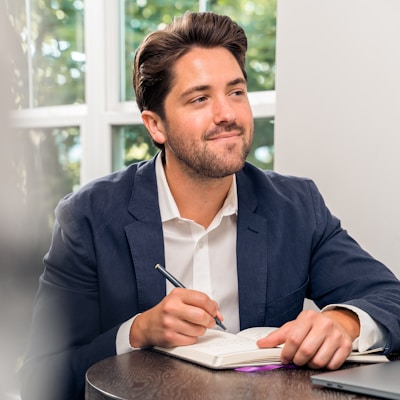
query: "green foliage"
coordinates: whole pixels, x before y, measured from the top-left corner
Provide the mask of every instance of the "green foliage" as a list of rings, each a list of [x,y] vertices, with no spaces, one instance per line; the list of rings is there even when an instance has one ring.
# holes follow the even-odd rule
[[[19,0],[11,0],[7,2],[9,14],[14,30],[18,33],[22,46],[22,59],[31,64],[32,68],[31,84],[32,104],[29,104],[28,85],[22,72],[25,66],[16,66],[14,88],[15,102],[18,108],[85,103],[84,86],[85,74],[84,23],[84,0],[31,0],[31,8],[29,16],[25,9],[26,2]],[[269,90],[274,88],[275,56],[276,0],[255,0],[247,1],[213,0],[208,2],[208,10],[228,15],[245,29],[248,37],[249,47],[247,58],[247,69],[249,81],[249,91]],[[175,17],[189,10],[196,11],[200,8],[198,0],[176,0],[172,2],[161,0],[119,0],[124,9],[122,24],[125,40],[122,53],[121,68],[125,73],[124,82],[125,92],[121,94],[121,100],[133,100],[131,69],[135,49],[147,34],[156,29],[161,29]],[[52,199],[71,190],[79,184],[79,161],[70,159],[79,145],[79,131],[75,128],[61,128],[40,132],[26,137],[27,144],[37,151],[32,138],[45,137],[41,142],[39,158],[48,159],[53,153],[52,167],[40,171],[43,176],[42,187],[60,188],[53,192]],[[156,151],[143,125],[117,128],[113,134],[114,152],[114,169],[152,156]],[[265,118],[255,120],[255,136],[249,160],[263,168],[273,168],[273,123]],[[25,179],[37,180],[35,170],[26,168]],[[32,51],[28,51],[30,35],[33,44]],[[32,29],[28,35],[28,25]],[[272,157],[268,162],[268,153]]]
[[[242,0],[233,2],[229,0],[220,0],[216,1],[212,1],[211,10],[217,13],[228,15],[243,27],[248,37],[247,67],[249,91],[255,91],[270,90],[274,89],[275,77],[275,48],[276,26],[276,4],[277,0],[258,0],[248,1]]]
[[[125,126],[113,128],[113,141],[115,152],[113,159],[113,170],[117,170],[139,161],[148,159],[155,155],[158,150],[154,145],[146,129],[143,125],[136,125],[132,126]],[[273,169],[274,157],[274,123],[273,119],[267,118],[259,118],[254,121],[255,133],[251,149],[247,159],[252,163],[263,169]]]
[[[246,69],[248,74],[248,87],[250,91],[273,90],[275,85],[275,47],[276,25],[276,12],[277,0],[258,0],[248,1],[214,0],[209,2],[207,9],[217,13],[228,15],[245,29],[248,39],[248,48]],[[145,36],[156,29],[160,29],[172,20],[174,16],[183,14],[187,10],[198,11],[198,1],[183,0],[172,3],[161,0],[155,1],[141,1],[125,0],[125,93],[121,93],[122,100],[132,100],[134,96],[131,81],[133,57],[136,49]],[[247,159],[263,169],[273,169],[273,140],[274,124],[269,118],[255,119],[255,134],[252,149]],[[138,161],[137,156],[142,153],[137,151],[139,145],[141,150],[147,149],[143,159],[149,158],[156,151],[144,128],[140,126],[124,127],[118,134],[119,139],[124,142],[125,156],[123,160],[114,161],[114,169]]]
[[[154,155],[157,153],[157,149],[154,145],[144,125],[134,125],[132,126],[127,126],[115,127],[113,130],[113,145],[114,151],[112,163],[113,163],[113,170],[117,170],[138,161],[150,159]]]
[[[27,95],[27,82],[20,89],[18,95],[20,99],[19,107],[26,107],[31,106],[35,107],[59,105],[78,103],[84,103],[85,62],[83,0],[37,0],[31,2],[31,11],[28,22],[25,8],[21,1],[9,2],[8,7],[16,31],[20,36],[26,64],[32,64],[32,74],[31,91],[33,95],[30,104]],[[29,35],[32,40],[32,48],[29,52]],[[31,29],[29,33],[27,27],[29,22]]]
[[[274,163],[274,120],[270,118],[259,118],[254,120],[254,137],[251,149],[249,154],[247,160],[262,169],[273,169]]]
[[[32,63],[33,76],[32,77],[33,107],[80,103],[85,103],[84,87],[85,77],[84,16],[84,0],[36,0],[31,2],[32,6],[29,17],[31,29],[30,35],[33,40],[33,53],[29,54],[28,47],[27,17],[23,1],[9,1],[8,8],[16,31],[20,36],[26,61]],[[229,0],[210,0],[207,8],[215,12],[228,15],[245,29],[248,37],[249,47],[247,58],[247,69],[249,80],[249,91],[270,90],[274,88],[275,72],[276,0],[254,0],[250,1],[240,0],[233,2]],[[177,0],[172,3],[164,0],[149,1],[145,0],[124,0],[124,19],[123,23],[125,39],[121,69],[125,72],[121,75],[124,80],[125,91],[121,95],[121,100],[133,100],[133,94],[131,81],[133,56],[136,48],[146,35],[152,31],[161,28],[172,20],[174,16],[181,15],[187,10],[198,11],[200,2],[193,0]],[[18,102],[21,107],[28,107],[26,84],[20,77],[18,87]]]
[[[217,13],[228,15],[244,28],[248,37],[247,70],[249,81],[249,91],[273,90],[275,83],[275,47],[276,25],[276,0],[258,0],[248,1],[242,0],[233,2],[229,0],[215,0],[209,2],[208,9]],[[131,83],[132,69],[132,64],[134,53],[139,44],[148,33],[161,28],[172,20],[174,16],[181,15],[187,10],[195,11],[199,10],[198,1],[188,0],[177,1],[173,3],[160,0],[156,1],[141,1],[125,0],[125,64],[126,80],[125,91],[122,95],[122,99],[130,100],[134,97]]]

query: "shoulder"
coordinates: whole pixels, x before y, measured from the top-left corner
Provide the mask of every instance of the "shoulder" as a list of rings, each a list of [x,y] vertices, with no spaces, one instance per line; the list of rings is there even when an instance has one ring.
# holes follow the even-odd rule
[[[281,174],[277,172],[269,170],[262,170],[255,166],[249,163],[246,163],[244,168],[237,174],[237,179],[242,189],[248,192],[250,192],[257,197],[262,196],[260,197],[268,196],[268,198],[290,199],[300,196],[313,197],[318,194],[318,190],[314,182],[310,179],[306,177],[301,177],[290,175]]]
[[[139,170],[146,169],[152,170],[151,166],[152,160],[133,164],[123,169],[94,180],[86,184],[75,192],[69,194],[61,199],[56,209],[56,214],[60,214],[66,210],[80,214],[86,214],[99,213],[103,215],[107,213],[111,215],[119,209],[127,210],[134,186],[135,180]]]
[[[238,199],[240,209],[246,208],[261,215],[268,216],[274,219],[282,218],[294,220],[308,218],[318,221],[325,220],[330,213],[321,194],[313,181],[308,178],[282,174],[268,170],[262,170],[247,162],[245,166],[237,175]]]

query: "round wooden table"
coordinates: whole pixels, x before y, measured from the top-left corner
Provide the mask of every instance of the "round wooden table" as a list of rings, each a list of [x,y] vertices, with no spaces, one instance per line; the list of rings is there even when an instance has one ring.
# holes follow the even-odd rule
[[[87,371],[85,399],[90,400],[116,399],[127,400],[139,399],[143,400],[176,399],[188,400],[193,399],[206,400],[244,399],[248,400],[269,399],[279,400],[294,399],[306,400],[325,399],[371,399],[364,396],[346,393],[314,386],[310,382],[310,376],[319,372],[305,368],[293,369],[281,369],[248,373],[231,370],[212,370],[148,350],[140,350],[106,359],[94,365]],[[345,364],[346,368],[355,364]]]

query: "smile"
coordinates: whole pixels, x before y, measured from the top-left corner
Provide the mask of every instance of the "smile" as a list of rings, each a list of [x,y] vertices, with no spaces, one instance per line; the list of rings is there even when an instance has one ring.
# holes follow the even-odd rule
[[[228,132],[220,133],[213,136],[209,138],[206,139],[208,140],[227,140],[237,138],[241,136],[242,135],[242,131],[230,131]]]

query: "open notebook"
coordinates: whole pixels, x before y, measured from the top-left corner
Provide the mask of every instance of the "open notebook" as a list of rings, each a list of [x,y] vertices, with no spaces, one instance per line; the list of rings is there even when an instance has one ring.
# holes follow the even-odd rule
[[[400,360],[385,363],[359,366],[352,368],[323,373],[311,376],[311,383],[321,385],[329,388],[342,390],[389,399],[400,399]]]
[[[274,348],[260,348],[256,345],[257,340],[267,335],[277,328],[259,327],[254,327],[243,330],[237,334],[233,334],[225,331],[209,329],[203,336],[199,337],[197,343],[191,345],[172,347],[167,348],[158,346],[153,347],[154,350],[214,369],[230,369],[245,366],[253,366],[280,363],[281,346]],[[348,357],[348,361],[363,362],[388,362],[387,357],[378,354],[362,353],[354,352]]]

